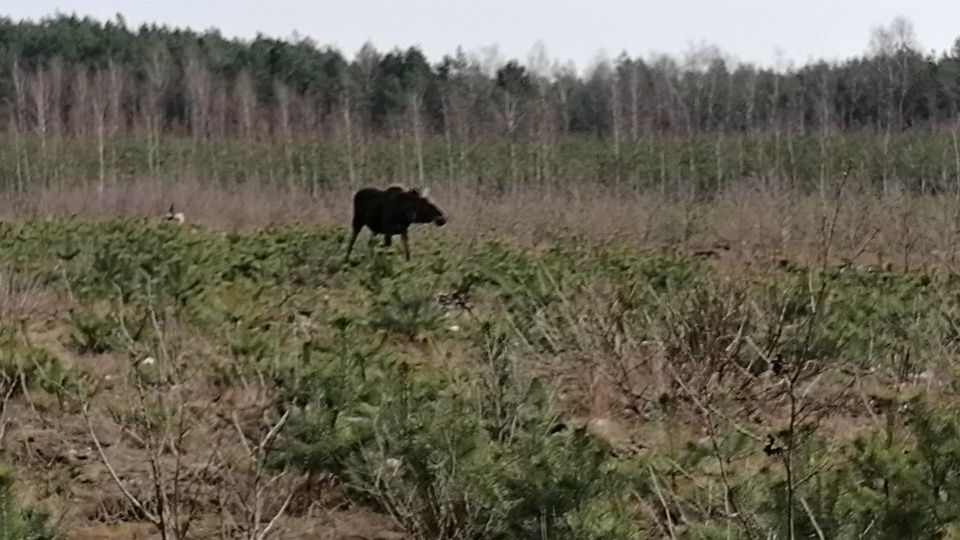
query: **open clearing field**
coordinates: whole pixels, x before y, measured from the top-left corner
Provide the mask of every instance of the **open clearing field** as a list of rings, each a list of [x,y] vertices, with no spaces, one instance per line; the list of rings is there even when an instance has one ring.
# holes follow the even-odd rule
[[[42,530],[46,513],[53,531],[66,539],[147,538],[943,538],[959,532],[960,405],[955,377],[960,333],[960,277],[952,271],[951,239],[926,216],[953,208],[952,197],[812,197],[754,192],[749,216],[736,208],[742,192],[704,203],[615,198],[536,200],[532,193],[485,207],[466,191],[446,193],[449,227],[414,229],[409,263],[399,248],[367,247],[365,230],[349,264],[343,263],[349,193],[329,196],[310,213],[302,197],[277,193],[258,207],[266,214],[233,214],[264,193],[198,193],[195,186],[172,187],[209,211],[182,225],[160,221],[142,193],[124,206],[122,192],[31,195],[36,213],[69,214],[97,199],[110,201],[88,217],[19,219],[0,225],[0,383],[5,477],[1,516],[8,530]],[[900,220],[875,218],[903,208]],[[646,221],[625,221],[631,208]],[[8,198],[6,211],[25,206]]]
[[[34,23],[0,15],[0,540],[260,539],[402,540],[849,540],[960,539],[960,41],[942,54],[919,47],[906,20],[873,29],[868,55],[775,69],[736,61],[705,45],[683,54],[602,58],[581,73],[537,48],[525,62],[461,50],[429,60],[418,47],[379,52],[368,42],[352,59],[307,37],[231,39],[216,29],[202,31],[59,14]],[[391,248],[367,245],[367,230],[345,262],[352,198],[357,189],[394,183],[428,187],[450,222],[413,228],[408,261],[396,236]],[[185,223],[160,219],[172,204]]]

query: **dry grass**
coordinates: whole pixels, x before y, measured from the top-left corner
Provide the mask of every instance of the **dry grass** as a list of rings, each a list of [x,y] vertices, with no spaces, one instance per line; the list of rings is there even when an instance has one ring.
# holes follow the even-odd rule
[[[527,189],[492,198],[467,187],[436,186],[431,195],[452,218],[443,233],[459,237],[497,238],[531,248],[548,243],[559,232],[578,234],[596,240],[618,238],[640,248],[664,248],[703,252],[740,266],[751,266],[777,257],[822,264],[825,242],[829,238],[828,259],[833,262],[851,260],[859,264],[891,264],[896,268],[912,270],[922,266],[957,266],[960,251],[956,233],[960,228],[960,199],[952,196],[918,196],[892,191],[882,195],[850,185],[837,196],[825,198],[776,186],[769,187],[746,181],[732,185],[708,202],[651,192],[641,193],[594,189],[545,190]],[[95,188],[46,188],[0,199],[0,219],[11,220],[27,217],[78,217],[95,220],[118,218],[160,218],[172,204],[186,215],[187,222],[216,229],[238,230],[293,223],[347,227],[350,218],[352,190],[329,190],[314,198],[308,192],[264,185],[222,186],[195,180],[141,179],[108,186],[102,193]]]
[[[14,268],[0,268],[0,323],[9,327],[14,327],[22,322],[44,320],[54,312],[56,306],[60,300],[59,296],[41,283],[38,277],[27,272]]]

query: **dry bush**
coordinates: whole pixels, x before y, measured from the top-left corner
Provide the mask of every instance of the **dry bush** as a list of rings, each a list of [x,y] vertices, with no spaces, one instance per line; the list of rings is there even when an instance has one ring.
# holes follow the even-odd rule
[[[12,268],[0,268],[0,325],[9,327],[17,325],[36,316],[39,311],[52,302],[52,293],[45,288],[38,277],[27,272]]]

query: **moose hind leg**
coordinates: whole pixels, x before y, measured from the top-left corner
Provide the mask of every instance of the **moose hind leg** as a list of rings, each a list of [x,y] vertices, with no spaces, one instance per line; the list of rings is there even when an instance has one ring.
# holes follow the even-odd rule
[[[392,244],[392,235],[388,234],[384,234],[384,247],[390,247]]]

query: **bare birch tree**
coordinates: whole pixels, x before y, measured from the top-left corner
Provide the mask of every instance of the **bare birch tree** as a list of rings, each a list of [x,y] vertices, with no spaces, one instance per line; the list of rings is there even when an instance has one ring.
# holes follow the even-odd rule
[[[421,80],[417,80],[408,94],[408,108],[410,112],[411,120],[411,124],[414,140],[414,146],[417,169],[418,182],[420,186],[425,186],[424,154],[423,139],[423,132],[424,128],[422,119],[423,113],[423,93],[424,91]]]
[[[110,173],[114,181],[117,170],[116,163],[116,149],[115,144],[125,122],[122,106],[122,102],[125,83],[125,71],[123,65],[118,63],[111,59],[107,66],[108,79],[107,108],[106,112],[107,118],[106,124],[107,128],[106,139],[110,145],[109,160]]]
[[[48,155],[48,133],[50,110],[49,98],[50,84],[48,73],[45,67],[40,65],[30,74],[24,74],[27,97],[31,114],[30,116],[34,134],[39,142],[39,155],[37,156],[36,171],[40,179],[47,178],[47,168],[50,161]]]
[[[98,166],[98,192],[102,197],[106,188],[106,158],[105,151],[106,137],[107,91],[106,77],[101,69],[90,74],[90,112],[92,113],[97,144]]]
[[[144,91],[141,97],[143,119],[145,124],[147,139],[147,162],[150,173],[154,175],[158,173],[158,159],[164,115],[163,100],[170,76],[169,53],[165,48],[156,47],[150,51],[147,63]]]
[[[200,59],[195,56],[191,56],[186,63],[184,76],[187,89],[190,118],[191,133],[195,139],[202,139],[207,137],[209,132],[208,128],[210,108],[209,104],[211,85],[211,76],[207,68]]]
[[[256,96],[251,73],[247,70],[242,70],[237,76],[233,85],[233,98],[235,105],[235,114],[241,137],[246,140],[250,140],[254,138],[255,123]]]

